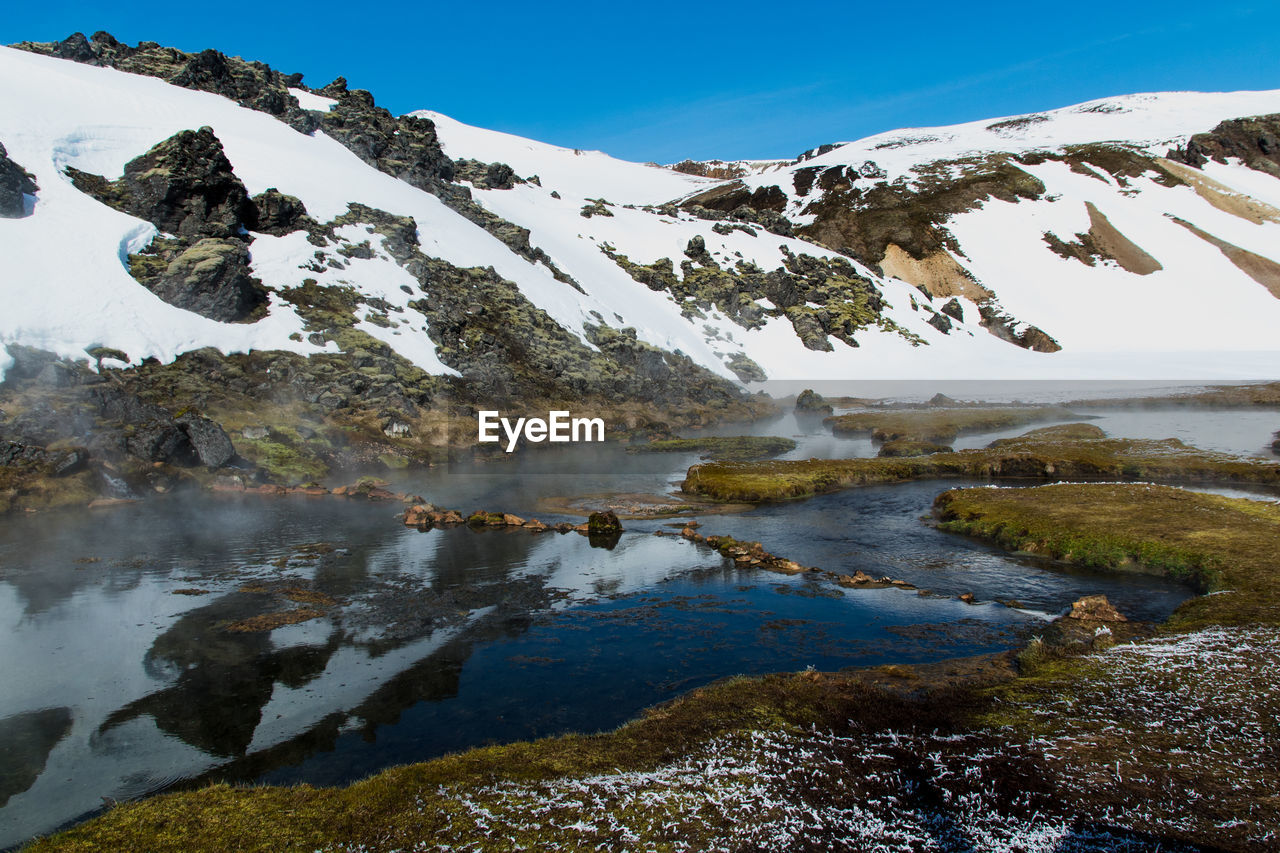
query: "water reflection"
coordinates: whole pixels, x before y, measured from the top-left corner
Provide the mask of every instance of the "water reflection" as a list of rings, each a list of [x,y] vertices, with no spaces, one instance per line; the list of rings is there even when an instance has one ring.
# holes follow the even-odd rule
[[[0,846],[13,844],[99,809],[103,797],[126,799],[191,780],[344,783],[384,767],[485,743],[616,726],[648,705],[725,675],[935,659],[1010,646],[1039,621],[993,601],[1015,599],[1027,610],[1053,614],[1084,593],[1103,592],[1133,617],[1162,618],[1188,593],[1160,579],[1073,572],[938,532],[923,522],[938,491],[962,484],[950,481],[865,488],[736,515],[707,516],[704,531],[760,540],[773,552],[832,571],[901,577],[941,597],[895,590],[844,590],[812,579],[738,570],[706,548],[649,534],[663,522],[634,522],[615,544],[525,530],[416,532],[396,525],[396,506],[325,499],[192,495],[100,513],[10,518],[0,525],[0,684]],[[445,507],[499,509],[532,516],[543,497],[610,492],[666,492],[693,459],[593,446],[446,466],[396,484]],[[1167,413],[1124,412],[1103,425],[1115,434],[1185,428],[1236,446],[1273,413],[1235,429],[1220,426],[1241,413],[1204,413],[1172,422]],[[800,436],[799,456],[868,455],[870,441],[833,438],[818,422],[784,415],[751,431]],[[316,617],[264,631],[229,631],[237,622],[310,608]],[[954,598],[969,591],[982,603],[972,607]]]

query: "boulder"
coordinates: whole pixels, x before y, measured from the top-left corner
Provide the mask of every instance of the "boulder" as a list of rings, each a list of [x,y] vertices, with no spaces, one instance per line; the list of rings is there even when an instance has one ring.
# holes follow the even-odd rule
[[[1092,595],[1082,597],[1073,603],[1071,610],[1067,615],[1068,618],[1086,621],[1128,621],[1126,617],[1117,611],[1105,595]]]
[[[270,188],[251,199],[252,210],[248,230],[277,236],[281,236],[315,224],[308,215],[304,203],[296,197],[284,194],[274,188]]]
[[[154,293],[169,304],[221,322],[232,322],[245,319],[267,300],[266,293],[260,282],[249,273],[249,248],[239,239],[204,238],[178,254],[158,277],[142,282]]]
[[[174,420],[186,434],[189,442],[200,464],[213,468],[220,468],[230,462],[235,455],[235,449],[228,435],[220,425],[209,418],[199,414],[187,413]]]
[[[796,397],[795,410],[806,413],[832,415],[833,407],[827,402],[823,396],[810,389],[805,389]]]
[[[237,236],[254,216],[254,209],[244,185],[235,174],[220,142],[208,126],[195,130],[184,130],[161,142],[144,154],[126,164],[123,177],[114,183],[120,206],[128,212],[155,224],[161,231],[187,238]]]
[[[424,505],[410,506],[406,511],[404,517],[404,525],[412,527],[425,527],[433,523],[432,517],[433,513],[431,509]]]
[[[623,532],[623,528],[615,513],[610,510],[602,512],[594,512],[590,514],[585,531],[592,535],[610,535]]]

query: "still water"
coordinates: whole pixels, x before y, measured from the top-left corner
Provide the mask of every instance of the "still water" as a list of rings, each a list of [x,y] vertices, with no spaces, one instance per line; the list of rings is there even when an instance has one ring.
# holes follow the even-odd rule
[[[598,548],[579,534],[405,529],[394,518],[400,507],[327,498],[189,495],[103,511],[5,518],[0,529],[0,848],[94,813],[107,798],[124,800],[195,780],[346,783],[388,766],[487,743],[615,727],[650,705],[727,675],[934,660],[1013,647],[1080,595],[1101,592],[1134,617],[1163,619],[1188,593],[1158,578],[1071,572],[939,532],[924,522],[936,493],[962,484],[954,481],[867,488],[735,514],[703,516],[703,531],[761,540],[772,552],[831,571],[892,575],[930,591],[846,590],[816,578],[738,569],[707,548],[653,533],[667,522],[633,521],[613,549]],[[541,498],[614,492],[665,493],[697,457],[626,453],[618,447],[580,447],[435,468],[395,484],[445,507],[499,509],[552,522],[564,518],[538,510]],[[1114,435],[1167,437],[1238,453],[1256,452],[1277,424],[1274,412],[1242,425],[1238,413],[1125,412],[1096,421]],[[788,416],[753,431],[797,436],[799,456],[861,456],[873,450]],[[316,618],[267,630],[241,631],[247,619],[305,610]],[[962,591],[976,595],[976,606],[955,600]]]

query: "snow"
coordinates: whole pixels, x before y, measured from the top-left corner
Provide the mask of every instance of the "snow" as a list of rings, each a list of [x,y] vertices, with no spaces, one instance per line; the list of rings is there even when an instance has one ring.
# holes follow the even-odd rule
[[[952,126],[900,129],[841,144],[826,154],[784,168],[789,171],[809,166],[860,165],[870,160],[886,171],[889,182],[911,173],[915,166],[941,160],[956,160],[993,152],[1021,152],[1098,142],[1124,142],[1162,155],[1172,143],[1179,143],[1191,134],[1210,131],[1221,121],[1232,118],[1280,112],[1280,89],[1223,93],[1177,92],[1135,94],[1105,98],[1040,113],[981,120]],[[768,170],[745,180],[749,185],[758,186],[779,182],[777,172]],[[789,175],[784,182],[784,190],[790,187]]]
[[[642,265],[669,257],[678,272],[688,241],[698,235],[725,269],[740,260],[776,270],[787,252],[833,258],[833,251],[754,228],[721,235],[690,215],[663,216],[638,208],[689,195],[721,182],[469,126],[430,110],[414,114],[432,119],[449,156],[510,164],[521,177],[539,176],[542,184],[473,192],[477,203],[531,232],[531,241],[586,292],[557,280],[546,266],[529,262],[429,194],[376,170],[321,132],[308,136],[217,95],[174,87],[159,80],[0,48],[0,136],[12,159],[35,174],[40,187],[31,217],[0,221],[0,285],[7,309],[0,317],[0,343],[19,342],[83,360],[85,348],[101,344],[123,350],[134,363],[150,355],[166,361],[186,350],[209,345],[230,353],[266,348],[316,353],[295,310],[273,295],[268,317],[252,324],[222,324],[165,304],[128,275],[124,259],[155,237],[152,225],[108,208],[75,189],[61,173],[68,166],[114,178],[128,161],[179,130],[210,125],[251,194],[273,187],[301,199],[314,219],[328,221],[356,202],[416,219],[423,252],[462,267],[491,266],[552,319],[584,341],[586,323],[633,327],[643,342],[682,353],[721,376],[733,377],[726,362],[742,354],[759,364],[771,379],[1047,378],[1238,379],[1275,377],[1280,358],[1270,330],[1280,326],[1280,303],[1212,246],[1169,219],[1176,215],[1226,242],[1274,258],[1280,223],[1255,224],[1215,208],[1187,187],[1169,188],[1138,178],[1126,189],[1105,175],[1081,175],[1051,161],[1027,169],[1047,183],[1046,199],[1015,204],[992,201],[947,223],[963,253],[957,258],[1018,322],[1040,326],[1066,348],[1052,355],[1029,352],[995,338],[979,325],[976,305],[962,299],[966,320],[946,335],[928,325],[930,300],[910,284],[859,268],[885,294],[887,319],[928,345],[873,327],[857,333],[857,348],[831,338],[832,352],[808,351],[785,318],[748,331],[713,310],[707,318],[686,319],[673,297],[636,282],[604,254],[606,247]],[[1280,91],[1218,94],[1174,93],[1113,98],[1044,113],[1045,120],[999,126],[998,120],[880,134],[795,165],[755,163],[748,185],[789,184],[795,168],[876,161],[893,178],[938,159],[996,150],[1026,150],[1099,140],[1122,140],[1156,150],[1228,117],[1280,111]],[[308,277],[389,302],[388,328],[362,314],[358,326],[431,374],[450,374],[411,299],[424,297],[417,284],[362,227],[350,226],[340,238],[374,245],[374,259],[351,259],[344,270],[307,271],[316,249],[301,235],[251,235],[252,268],[269,288],[295,287]],[[1054,255],[1041,238],[1047,230],[1068,241],[1088,227],[1084,201],[1094,202],[1119,230],[1162,262],[1166,269],[1142,278],[1105,263],[1092,267]],[[1205,174],[1233,190],[1280,207],[1280,181],[1238,165],[1208,164]],[[333,100],[291,89],[305,109],[329,109]],[[613,216],[581,216],[586,200],[604,197]],[[0,346],[0,376],[9,361]]]
[[[303,89],[289,88],[288,92],[297,99],[301,108],[305,110],[327,112],[339,104],[337,100],[317,95]]]
[[[522,178],[538,176],[544,188],[578,199],[603,198],[616,204],[660,204],[693,191],[715,185],[717,181],[684,174],[660,166],[622,161],[601,152],[558,147],[513,135],[467,125],[442,114],[428,110],[420,110],[410,114],[434,121],[444,150],[450,157],[475,159],[485,162],[506,162]]]

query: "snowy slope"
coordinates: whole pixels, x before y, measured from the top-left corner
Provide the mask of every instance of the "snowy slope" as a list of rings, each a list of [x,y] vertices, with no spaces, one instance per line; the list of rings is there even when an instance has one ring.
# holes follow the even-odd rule
[[[1207,131],[1226,119],[1280,112],[1280,89],[1226,93],[1177,92],[1137,94],[1100,99],[1040,113],[989,119],[950,126],[900,129],[840,144],[832,151],[797,164],[766,165],[744,181],[754,187],[778,182],[778,174],[812,166],[859,165],[871,160],[885,172],[888,181],[910,176],[916,167],[938,161],[953,161],[995,152],[1016,153],[1090,143],[1121,142],[1159,154],[1193,134]]]
[[[1255,223],[1219,210],[1187,187],[1167,188],[1143,177],[1123,187],[1099,169],[1093,178],[1074,173],[1060,162],[1023,167],[1047,185],[1045,200],[1013,204],[993,200],[953,220],[948,227],[960,244],[959,264],[993,291],[1009,315],[1046,328],[1065,349],[1052,355],[1025,352],[969,326],[962,334],[942,335],[905,307],[921,293],[893,278],[882,283],[894,320],[930,343],[914,348],[897,336],[869,331],[858,336],[862,347],[821,354],[798,346],[785,321],[774,320],[764,330],[725,329],[774,378],[878,374],[898,376],[1179,376],[1189,370],[1199,376],[1275,375],[1280,368],[1274,331],[1280,321],[1280,302],[1207,242],[1195,239],[1168,217],[1177,216],[1234,245],[1274,259],[1280,256],[1280,222]],[[1220,94],[1172,93],[1111,98],[1035,115],[879,134],[793,165],[762,164],[742,181],[749,189],[777,185],[792,197],[786,214],[799,225],[812,220],[803,210],[822,196],[819,187],[800,198],[792,181],[797,170],[874,162],[887,182],[915,179],[919,167],[1001,153],[1052,150],[1085,143],[1116,142],[1157,155],[1228,118],[1280,111],[1280,91]],[[581,186],[576,174],[561,186],[544,179],[542,188],[476,192],[482,204],[533,231],[535,241],[568,270],[591,269],[590,281],[610,272],[581,241],[607,242],[636,262],[680,257],[685,240],[706,225],[687,216],[676,222],[640,213],[582,220],[573,209],[582,198],[602,194]],[[1092,202],[1126,235],[1155,256],[1165,268],[1149,276],[1136,276],[1109,263],[1091,267],[1053,254],[1042,237],[1047,230],[1067,240],[1090,227],[1085,202]],[[573,153],[462,125],[433,114],[446,149],[453,155],[520,162],[520,172],[554,176]],[[1280,207],[1280,181],[1242,166],[1209,163],[1204,173],[1236,192]],[[708,246],[730,256],[739,250],[771,269],[779,259],[767,246],[790,242],[767,233],[753,239],[734,233],[734,239],[706,234]],[[595,187],[608,186],[626,201],[625,164],[601,160],[593,171]],[[700,181],[685,197],[704,191],[707,180],[680,175],[662,187]],[[553,188],[566,197],[562,204],[548,196]],[[968,318],[977,306],[961,297]],[[795,251],[826,254],[812,245]]]
[[[294,309],[274,295],[267,318],[251,324],[218,323],[164,303],[128,275],[123,258],[147,244],[156,229],[78,192],[61,171],[68,166],[114,178],[128,161],[180,130],[210,125],[251,195],[272,187],[302,200],[313,218],[328,221],[356,202],[416,219],[423,252],[459,266],[491,266],[555,321],[582,339],[587,323],[634,327],[640,340],[684,354],[722,376],[733,377],[728,361],[746,355],[772,379],[903,377],[1208,378],[1272,377],[1280,372],[1280,353],[1270,331],[1280,327],[1280,302],[1221,253],[1168,218],[1175,215],[1216,237],[1269,258],[1278,256],[1280,222],[1251,222],[1221,210],[1188,187],[1166,187],[1141,177],[1122,187],[1103,173],[1090,178],[1053,161],[1026,167],[1049,188],[1043,200],[1014,204],[991,201],[947,223],[960,246],[957,262],[993,292],[1010,316],[1046,328],[1065,348],[1054,354],[1031,352],[996,338],[978,325],[977,305],[961,296],[965,319],[946,335],[929,324],[928,299],[913,284],[858,266],[884,294],[887,317],[906,334],[871,327],[857,333],[857,348],[833,339],[830,353],[807,349],[784,317],[747,330],[713,310],[706,319],[687,319],[671,296],[638,283],[603,252],[606,248],[642,265],[669,257],[677,271],[690,240],[697,235],[726,270],[741,260],[771,271],[790,253],[833,258],[833,250],[754,228],[717,233],[712,222],[651,207],[717,186],[717,181],[475,128],[428,111],[449,157],[508,163],[522,178],[540,178],[509,190],[474,189],[475,200],[504,219],[530,229],[530,241],[580,285],[582,293],[521,256],[429,194],[370,167],[321,131],[306,137],[266,114],[243,108],[220,96],[175,87],[156,79],[0,48],[0,139],[14,161],[34,173],[40,188],[32,216],[0,222],[0,343],[19,342],[83,359],[85,346],[104,345],[125,351],[135,363],[150,355],[166,360],[199,346],[315,352]],[[891,181],[925,164],[994,151],[1021,151],[1103,140],[1125,140],[1157,152],[1230,117],[1280,110],[1280,92],[1209,95],[1179,93],[1107,99],[1034,117],[882,134],[791,166],[763,165],[743,181],[751,187],[777,185],[792,195],[796,169],[875,161]],[[344,284],[403,309],[413,281],[374,240],[374,258],[353,259],[346,270],[308,271],[314,248],[299,234],[252,237],[253,270],[269,288],[297,287],[305,278]],[[1049,231],[1068,241],[1088,227],[1087,200],[1163,265],[1162,271],[1140,277],[1105,263],[1089,267],[1051,252],[1042,237]],[[432,374],[448,374],[422,321],[387,327],[364,320],[359,326]],[[1233,191],[1280,206],[1280,181],[1241,166],[1210,164],[1204,172]],[[304,108],[328,110],[332,100],[298,89]],[[800,225],[812,195],[792,198],[788,214]],[[610,216],[581,214],[595,199],[605,199]]]

